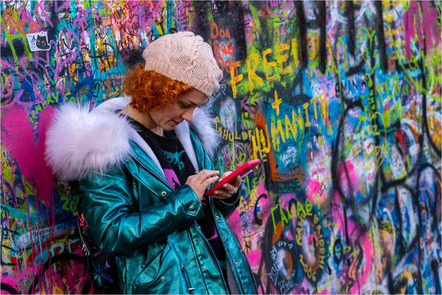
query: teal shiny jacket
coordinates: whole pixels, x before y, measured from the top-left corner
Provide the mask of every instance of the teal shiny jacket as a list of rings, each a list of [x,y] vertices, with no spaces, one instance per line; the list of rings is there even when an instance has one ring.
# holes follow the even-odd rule
[[[158,165],[155,158],[131,130],[128,139],[123,139],[117,144],[124,144],[125,155],[118,155],[116,161],[101,161],[98,154],[92,156],[90,167],[81,162],[73,170],[74,161],[80,159],[65,153],[67,147],[60,147],[60,140],[70,141],[72,138],[60,138],[62,133],[71,133],[63,122],[74,112],[73,119],[88,122],[91,115],[96,121],[98,111],[90,111],[73,107],[69,107],[61,110],[49,130],[46,144],[48,161],[53,170],[64,179],[80,179],[79,186],[82,192],[82,202],[86,219],[99,246],[115,253],[119,272],[121,293],[167,294],[228,294],[229,289],[241,294],[258,294],[254,277],[244,252],[236,236],[229,228],[225,219],[234,211],[239,201],[231,203],[209,198],[216,226],[226,253],[229,278],[223,279],[222,271],[212,250],[195,220],[203,217],[202,205],[190,186],[184,185],[174,191],[171,187]],[[183,145],[191,148],[199,169],[213,169],[213,164],[200,140],[201,136],[188,127],[181,140],[187,141]],[[111,141],[107,142],[97,127],[97,144],[110,151],[118,154],[119,147],[113,147]],[[115,120],[112,125],[124,120],[121,116],[113,118],[114,112],[103,112]],[[110,110],[122,108],[121,104],[106,103]],[[85,118],[78,119],[77,111],[85,113]],[[90,156],[91,151],[84,151],[83,155]],[[77,132],[89,127],[79,126]],[[66,162],[66,157],[72,157],[71,162]],[[96,143],[83,142],[84,146]],[[107,116],[104,122],[109,122]],[[82,159],[89,164],[88,159]]]

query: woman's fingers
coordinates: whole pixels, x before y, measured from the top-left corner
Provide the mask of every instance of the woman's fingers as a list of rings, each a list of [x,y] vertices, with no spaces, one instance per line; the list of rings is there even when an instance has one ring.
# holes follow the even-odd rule
[[[219,199],[225,199],[229,198],[235,194],[236,194],[239,189],[240,185],[241,185],[242,179],[239,175],[237,178],[236,176],[234,183],[227,183],[223,185],[220,189],[218,189],[213,193],[212,197]],[[232,172],[230,172],[230,171],[223,174],[222,179]]]
[[[219,171],[213,170],[206,170],[206,169],[201,171],[194,175],[188,177],[186,184],[190,186],[195,192],[200,200],[203,196],[208,186],[216,182],[219,178]]]
[[[213,170],[201,170],[196,176],[203,180],[202,181],[203,183],[205,182],[209,182],[209,184],[214,183],[219,177],[219,171]]]

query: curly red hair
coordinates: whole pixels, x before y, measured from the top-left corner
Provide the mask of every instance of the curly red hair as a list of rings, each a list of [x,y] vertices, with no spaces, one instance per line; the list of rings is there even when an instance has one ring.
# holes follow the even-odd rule
[[[160,110],[172,103],[181,95],[195,89],[191,86],[186,84],[169,78],[154,71],[146,71],[141,64],[125,78],[123,82],[123,90],[127,95],[131,96],[131,100],[130,105],[140,112],[144,112],[152,110]]]

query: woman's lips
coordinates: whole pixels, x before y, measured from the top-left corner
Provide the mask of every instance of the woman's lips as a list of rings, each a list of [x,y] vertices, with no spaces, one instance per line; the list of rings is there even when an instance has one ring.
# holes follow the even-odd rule
[[[182,122],[178,122],[174,120],[173,119],[173,123],[176,125],[180,124]]]

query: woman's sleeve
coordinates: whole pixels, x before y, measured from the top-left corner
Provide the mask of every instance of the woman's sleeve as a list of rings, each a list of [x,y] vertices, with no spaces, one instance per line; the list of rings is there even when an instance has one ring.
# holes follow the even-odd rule
[[[225,219],[228,219],[230,216],[234,211],[240,202],[239,191],[237,193],[228,199],[224,200],[214,198],[214,204],[221,213]]]
[[[138,206],[133,201],[131,182],[122,168],[113,168],[106,172],[89,178],[80,182],[79,187],[82,192],[82,202],[85,215],[95,240],[100,247],[108,251],[129,253],[143,245],[161,242],[171,233],[182,227],[184,227],[194,220],[203,216],[202,205],[193,190],[189,186],[185,185],[162,198],[151,196],[159,200],[139,213]]]

